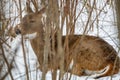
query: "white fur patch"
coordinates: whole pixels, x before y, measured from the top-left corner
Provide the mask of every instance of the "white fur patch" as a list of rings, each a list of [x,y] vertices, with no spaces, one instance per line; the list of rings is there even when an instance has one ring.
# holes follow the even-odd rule
[[[36,38],[37,34],[37,32],[31,34],[27,34],[23,37],[26,39],[32,39]]]
[[[91,75],[89,76],[93,78],[99,77],[103,75],[108,72],[108,71],[110,67],[110,65],[107,66],[101,70],[97,71],[85,70],[85,72],[87,75]]]

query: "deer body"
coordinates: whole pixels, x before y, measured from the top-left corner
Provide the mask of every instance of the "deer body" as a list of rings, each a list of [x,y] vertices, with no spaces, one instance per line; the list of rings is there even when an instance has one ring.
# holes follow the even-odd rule
[[[71,72],[74,74],[81,76],[90,75],[90,74],[84,71],[89,70],[94,72],[95,71],[99,71],[103,69],[108,66],[110,66],[107,68],[109,68],[108,72],[107,72],[103,75],[100,76],[107,76],[112,75],[118,73],[119,69],[119,57],[118,57],[116,52],[113,48],[112,46],[111,46],[106,42],[102,39],[98,37],[92,36],[84,36],[82,40],[81,41],[82,35],[72,35],[70,36],[69,37],[69,47],[70,49],[69,54],[65,54],[65,64],[62,65],[65,65],[66,72],[67,71],[69,67],[72,60],[74,61],[74,66],[71,68],[73,68]],[[40,40],[36,38],[31,40],[31,44],[38,58],[40,65],[43,65],[44,67],[43,62],[43,52],[44,54],[43,49],[44,51],[43,45],[42,47],[39,41]],[[49,59],[48,61],[49,70],[53,68],[56,65],[52,65],[54,59]],[[63,46],[65,41],[66,36],[63,36],[62,38]],[[76,45],[75,42],[77,41],[80,43]],[[42,67],[39,68],[42,70]],[[59,64],[58,67],[59,69]]]
[[[102,39],[98,37],[85,35],[68,35],[68,43],[69,51],[70,52],[66,53],[66,49],[64,48],[64,58],[65,56],[64,65],[66,73],[68,71],[69,71],[73,74],[75,74],[81,76],[91,75],[94,73],[100,72],[101,74],[98,76],[97,77],[107,76],[115,74],[119,72],[120,63],[119,58],[117,55],[117,53],[112,46],[107,43],[107,42]],[[44,47],[44,37],[43,32],[44,34],[43,26],[45,25],[43,25],[41,20],[42,16],[42,11],[41,11],[37,13],[31,13],[27,15],[22,19],[21,26],[21,33],[24,35],[28,34],[32,34],[32,33],[36,32],[37,34],[35,38],[30,40],[32,47],[38,59],[40,66],[40,70],[42,70],[43,63]],[[54,63],[55,59],[57,64],[59,61],[58,57],[52,54],[48,56],[48,70],[55,69],[59,69],[60,66],[56,64],[56,66]],[[66,36],[62,36],[62,46],[64,47],[65,41],[66,40]],[[55,45],[57,45],[57,39],[55,39]],[[71,64],[71,68],[70,66]]]

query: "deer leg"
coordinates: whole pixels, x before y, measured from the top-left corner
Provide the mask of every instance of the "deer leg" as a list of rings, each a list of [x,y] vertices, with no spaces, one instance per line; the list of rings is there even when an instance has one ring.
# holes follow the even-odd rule
[[[82,76],[86,76],[88,74],[85,73],[85,69],[84,69],[81,67],[76,63],[75,63],[73,59],[72,59],[70,63],[68,68],[68,72],[69,72],[75,75]]]
[[[89,71],[89,70],[86,70],[86,72],[88,74],[88,73],[92,75],[90,77],[95,78],[96,79],[101,77],[110,76],[110,75],[114,74],[114,66],[109,64],[108,66],[106,66],[106,67],[99,71]],[[92,73],[92,74],[91,74]]]

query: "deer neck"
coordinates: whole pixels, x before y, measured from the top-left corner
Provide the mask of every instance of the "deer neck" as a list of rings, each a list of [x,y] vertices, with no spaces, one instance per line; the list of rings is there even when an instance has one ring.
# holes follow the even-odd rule
[[[40,64],[41,66],[43,64],[43,60],[44,46],[44,41],[43,32],[42,34],[38,33],[37,34],[34,38],[30,40],[31,45],[33,49],[33,50],[35,53]]]
[[[45,45],[43,44],[44,42],[44,38],[43,33],[41,34],[37,32],[36,32],[31,35],[30,36],[31,39],[30,40],[32,46],[37,46],[35,45],[41,46]]]

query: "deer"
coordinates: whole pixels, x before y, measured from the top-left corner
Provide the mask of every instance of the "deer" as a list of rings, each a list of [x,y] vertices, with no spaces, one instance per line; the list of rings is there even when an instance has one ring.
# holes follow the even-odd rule
[[[102,77],[109,76],[116,74],[119,72],[120,64],[120,60],[118,55],[114,48],[107,42],[101,38],[99,37],[87,35],[68,35],[68,41],[69,39],[68,46],[70,51],[68,52],[70,53],[64,53],[64,64],[63,64],[65,68],[64,69],[65,72],[69,72],[72,74],[74,74],[80,76],[94,76],[94,78],[98,78]],[[28,13],[23,17],[19,26],[20,26],[20,29],[16,29],[17,34],[19,33],[23,35],[24,36],[28,34],[35,37],[30,38],[30,42],[33,49],[38,59],[40,66],[40,70],[42,71],[42,67],[41,66],[45,66],[43,64],[44,46],[44,25],[42,19],[45,12],[45,11],[46,10],[42,9],[37,12],[33,12],[33,11]],[[52,67],[54,66],[50,64],[53,64],[54,60],[55,57],[51,58],[50,59],[48,55],[48,71],[52,69],[59,69],[60,66],[56,64],[58,66],[56,67]],[[62,48],[65,43],[66,38],[65,34],[64,37],[62,34]],[[55,38],[55,45],[57,45],[57,41]],[[66,52],[65,49],[64,50],[63,48],[64,52]],[[27,38],[29,38],[28,35]],[[77,41],[77,46],[76,44]],[[55,49],[56,51],[56,48]]]

